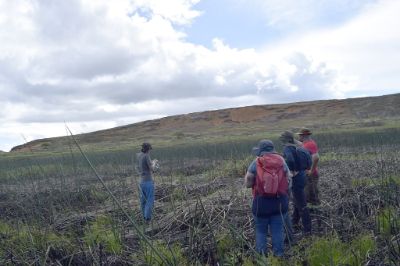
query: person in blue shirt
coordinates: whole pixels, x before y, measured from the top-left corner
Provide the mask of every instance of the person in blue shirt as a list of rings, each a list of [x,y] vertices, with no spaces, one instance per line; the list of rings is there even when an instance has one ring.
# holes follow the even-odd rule
[[[283,220],[288,210],[287,179],[285,190],[273,197],[260,195],[257,191],[257,158],[261,157],[267,154],[273,154],[271,160],[281,160],[281,165],[282,169],[280,172],[284,178],[289,179],[289,170],[283,158],[275,152],[275,149],[272,141],[268,140],[261,140],[257,147],[253,148],[253,152],[257,157],[250,165],[245,176],[245,186],[253,189],[252,211],[255,223],[256,243],[256,251],[262,254],[266,254],[267,250],[267,233],[269,227],[272,237],[272,242],[273,252],[275,256],[283,256],[284,250],[284,244],[283,240],[284,232],[284,224]]]
[[[300,170],[296,169],[296,159],[297,161],[296,145],[293,133],[289,131],[285,131],[280,135],[280,140],[284,146],[283,151],[283,156],[289,168],[292,175],[292,183],[291,187],[293,199],[294,206],[294,210],[292,216],[292,227],[299,227],[300,218],[301,219],[303,228],[303,233],[307,235],[311,234],[311,220],[306,200],[305,193],[304,189],[307,181],[305,170]]]

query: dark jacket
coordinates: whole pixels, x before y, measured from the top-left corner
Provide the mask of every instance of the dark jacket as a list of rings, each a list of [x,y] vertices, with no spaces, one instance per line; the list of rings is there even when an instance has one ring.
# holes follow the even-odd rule
[[[284,195],[283,195],[279,197],[265,197],[257,195],[253,198],[252,208],[252,212],[254,216],[263,218],[267,218],[273,215],[283,214],[288,212],[288,196]]]
[[[295,171],[296,165],[296,157],[295,159],[296,153],[296,147],[293,145],[285,145],[283,149],[283,156],[290,171]]]

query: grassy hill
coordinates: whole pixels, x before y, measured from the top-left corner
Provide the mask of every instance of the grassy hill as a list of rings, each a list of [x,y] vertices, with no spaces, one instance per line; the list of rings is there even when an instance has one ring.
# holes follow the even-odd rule
[[[283,104],[253,106],[192,113],[161,118],[89,133],[76,135],[77,140],[82,146],[91,150],[117,149],[121,147],[134,147],[145,141],[150,141],[158,146],[169,146],[182,143],[215,142],[253,137],[275,136],[284,129],[296,129],[302,126],[307,126],[324,133],[331,130],[340,131],[359,129],[398,127],[400,123],[400,94],[394,94],[376,97],[355,98],[340,100],[329,100],[302,102]],[[13,148],[11,152],[40,151],[67,151],[71,142],[70,136],[35,140]]]
[[[85,149],[85,157],[80,154],[70,137],[36,140],[0,157],[0,265],[20,265],[40,263],[47,265],[274,265],[398,265],[400,257],[400,151],[399,94],[379,97],[246,107],[205,112],[164,118],[76,136]],[[250,151],[257,138],[268,137],[275,138],[284,129],[291,128],[296,129],[303,125],[311,126],[315,131],[313,137],[318,142],[320,157],[320,206],[310,206],[312,236],[304,237],[300,228],[294,228],[294,242],[285,243],[285,256],[281,261],[271,256],[259,257],[254,250],[254,226],[251,208],[252,191],[243,187],[243,176],[253,158]],[[140,204],[139,176],[135,169],[135,149],[129,148],[147,137],[157,145],[150,155],[160,161],[160,167],[155,173],[156,186],[153,223],[148,224],[142,220]],[[282,150],[276,141],[278,153]],[[23,152],[30,149],[41,152]]]

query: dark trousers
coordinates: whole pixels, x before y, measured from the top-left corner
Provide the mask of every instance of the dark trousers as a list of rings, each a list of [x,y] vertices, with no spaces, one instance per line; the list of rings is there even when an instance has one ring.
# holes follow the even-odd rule
[[[293,225],[298,225],[301,218],[304,233],[311,233],[311,220],[309,212],[307,205],[306,198],[304,190],[307,179],[305,174],[303,171],[293,177],[292,188],[292,193],[294,205],[294,209],[292,217],[292,221]]]
[[[311,175],[307,177],[307,182],[305,190],[306,192],[306,199],[308,203],[315,205],[319,205],[320,203],[318,186],[319,176],[318,174],[311,174]]]

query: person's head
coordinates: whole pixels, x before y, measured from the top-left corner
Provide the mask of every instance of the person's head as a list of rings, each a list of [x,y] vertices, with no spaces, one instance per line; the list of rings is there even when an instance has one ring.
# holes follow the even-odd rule
[[[144,153],[145,153],[149,152],[152,148],[151,144],[146,142],[142,144],[141,152],[142,151]]]
[[[288,144],[286,143],[294,144],[294,134],[290,131],[285,131],[280,135],[279,140],[284,144]]]
[[[297,133],[299,136],[299,140],[302,141],[309,139],[312,133],[310,129],[306,128],[302,127],[304,128],[301,128],[299,132]]]
[[[262,139],[264,140],[259,141],[258,145],[252,149],[253,154],[257,155],[255,156],[259,156],[264,152],[274,152],[275,150],[273,142],[270,140]]]

